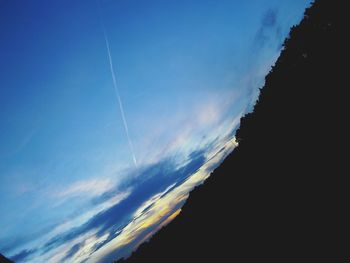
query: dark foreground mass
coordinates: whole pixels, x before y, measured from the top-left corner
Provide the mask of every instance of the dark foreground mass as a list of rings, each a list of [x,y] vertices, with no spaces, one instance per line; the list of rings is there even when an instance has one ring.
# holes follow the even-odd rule
[[[337,262],[345,256],[347,235],[344,229],[347,221],[348,200],[345,195],[347,188],[344,179],[348,173],[345,165],[346,151],[342,151],[345,147],[345,126],[348,121],[345,91],[348,87],[345,71],[345,39],[347,32],[341,10],[346,10],[341,1],[321,1],[316,2],[306,13],[300,25],[292,29],[290,37],[285,44],[285,48],[276,64],[266,78],[266,83],[253,113],[244,117],[237,135],[240,145],[213,173],[203,186],[197,188],[192,192],[179,217],[153,237],[149,242],[144,244],[129,258],[118,262],[284,262],[314,262],[318,261]]]

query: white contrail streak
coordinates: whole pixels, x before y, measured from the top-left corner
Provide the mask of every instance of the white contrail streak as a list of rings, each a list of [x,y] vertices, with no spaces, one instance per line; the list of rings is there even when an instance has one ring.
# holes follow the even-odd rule
[[[136,157],[134,151],[134,147],[130,137],[129,130],[127,122],[125,115],[124,109],[119,90],[117,84],[112,58],[111,54],[109,41],[106,32],[103,22],[101,20],[104,37],[107,50],[109,63],[110,67],[110,71],[112,76],[113,84],[116,95],[118,102],[122,120],[123,122],[124,128],[128,142],[130,151],[132,155],[133,161],[135,166],[137,166],[137,162]]]

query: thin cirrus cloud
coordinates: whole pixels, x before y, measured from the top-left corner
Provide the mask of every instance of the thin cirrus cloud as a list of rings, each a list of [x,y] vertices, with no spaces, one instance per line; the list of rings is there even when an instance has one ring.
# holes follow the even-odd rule
[[[92,197],[101,195],[102,194],[114,188],[114,184],[112,180],[109,178],[97,178],[93,179],[87,180],[77,182],[69,186],[65,189],[57,193],[56,192],[57,198],[67,198],[79,195],[82,195],[86,196],[87,195]]]

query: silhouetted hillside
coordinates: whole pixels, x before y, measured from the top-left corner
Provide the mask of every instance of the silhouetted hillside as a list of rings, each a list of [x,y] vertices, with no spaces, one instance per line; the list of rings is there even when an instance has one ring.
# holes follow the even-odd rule
[[[340,5],[341,1],[324,1],[320,0],[306,11],[304,19],[299,26],[292,28],[289,39],[285,43],[285,48],[276,64],[266,78],[266,83],[253,113],[243,117],[237,136],[241,144],[213,173],[203,186],[197,188],[193,191],[180,216],[143,245],[129,258],[118,262],[280,262],[290,261],[297,262],[314,262],[318,261],[337,262],[345,256],[347,235],[345,229],[348,218],[346,214],[348,209],[347,186],[345,179],[348,174],[346,167],[347,149],[344,153],[346,133],[345,127],[348,121],[345,91],[347,87],[345,60],[345,40],[348,30],[345,30],[345,19],[341,11],[346,9]]]

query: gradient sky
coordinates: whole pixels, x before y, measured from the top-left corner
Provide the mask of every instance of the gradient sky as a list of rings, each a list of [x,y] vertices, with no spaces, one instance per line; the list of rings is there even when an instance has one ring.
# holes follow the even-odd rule
[[[100,0],[100,13],[95,0],[24,1],[14,0],[0,0],[0,252],[18,262],[107,262],[127,255],[142,242],[177,215],[190,190],[205,179],[210,173],[235,146],[234,136],[240,117],[250,110],[255,101],[265,76],[278,56],[290,27],[299,22],[310,1],[302,0],[200,0]],[[102,23],[108,37],[119,90],[137,162],[134,166],[111,76]]]

